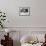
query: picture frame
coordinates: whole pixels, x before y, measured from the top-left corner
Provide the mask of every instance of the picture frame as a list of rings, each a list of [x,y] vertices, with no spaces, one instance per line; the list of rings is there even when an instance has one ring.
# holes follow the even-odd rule
[[[19,16],[30,16],[30,7],[20,7],[19,10]]]

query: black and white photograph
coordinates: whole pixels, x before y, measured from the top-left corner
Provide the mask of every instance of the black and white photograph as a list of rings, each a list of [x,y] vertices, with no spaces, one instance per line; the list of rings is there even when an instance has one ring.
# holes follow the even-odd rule
[[[19,10],[19,15],[22,16],[30,16],[30,7],[20,7]]]

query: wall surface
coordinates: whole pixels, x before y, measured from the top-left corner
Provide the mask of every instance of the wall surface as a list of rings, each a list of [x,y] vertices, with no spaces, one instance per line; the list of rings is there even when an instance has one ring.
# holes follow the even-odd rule
[[[46,0],[33,0],[32,3],[32,26],[37,26],[44,27],[45,26],[46,28],[46,20],[45,22],[46,18],[46,4],[45,6],[46,2],[45,4]]]
[[[0,10],[1,10],[5,12],[6,12],[8,22],[6,24],[7,27],[46,27],[46,0],[0,0]],[[19,7],[30,7],[30,14],[31,12],[30,16],[19,16]]]

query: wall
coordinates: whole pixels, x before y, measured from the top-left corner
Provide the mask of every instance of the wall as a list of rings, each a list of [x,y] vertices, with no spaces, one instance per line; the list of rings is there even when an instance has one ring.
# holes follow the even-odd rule
[[[33,12],[32,19],[32,25],[35,26],[42,26],[40,27],[44,26],[43,27],[45,26],[46,28],[46,23],[45,25],[46,21],[45,23],[46,17],[45,19],[46,15],[46,5],[45,7],[46,2],[45,4],[46,0],[33,0],[32,9],[32,14]]]
[[[7,27],[25,26],[25,23],[26,25],[30,24],[30,21],[29,20],[30,20],[30,17],[27,17],[27,16],[24,17],[24,16],[22,17],[22,16],[19,16],[19,7],[23,7],[23,6],[25,7],[26,6],[26,7],[28,7],[28,5],[30,5],[30,3],[29,4],[26,3],[31,2],[30,0],[28,1],[28,0],[25,0],[25,3],[24,0],[7,0],[7,1],[6,0],[1,0],[1,2],[0,3],[1,5],[0,6],[2,7],[0,8],[3,11],[4,10],[6,13],[8,20],[9,21],[8,24],[6,25]],[[18,3],[20,3],[18,4]],[[29,21],[27,22],[27,21]],[[23,3],[22,2],[23,2]],[[27,5],[26,5],[27,4]],[[25,5],[25,6],[24,5]],[[28,18],[28,19],[27,18]],[[22,24],[23,23],[23,24]],[[27,24],[26,23],[27,23]]]
[[[0,8],[1,10],[6,12],[7,17],[8,21],[6,25],[8,27],[46,27],[46,7],[45,3],[46,5],[46,0],[0,0]],[[19,16],[19,7],[30,7],[31,14],[29,15],[31,16]]]

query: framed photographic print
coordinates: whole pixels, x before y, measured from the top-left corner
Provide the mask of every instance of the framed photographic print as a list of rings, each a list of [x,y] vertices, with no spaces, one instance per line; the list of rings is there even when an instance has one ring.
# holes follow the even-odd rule
[[[20,7],[19,10],[19,16],[30,16],[30,7]]]

